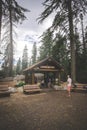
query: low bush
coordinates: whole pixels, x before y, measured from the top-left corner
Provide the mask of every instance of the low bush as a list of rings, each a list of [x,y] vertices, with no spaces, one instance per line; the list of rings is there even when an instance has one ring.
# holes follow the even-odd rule
[[[17,84],[16,83],[16,87],[21,87],[26,84],[25,83],[25,82],[22,81],[20,82]]]

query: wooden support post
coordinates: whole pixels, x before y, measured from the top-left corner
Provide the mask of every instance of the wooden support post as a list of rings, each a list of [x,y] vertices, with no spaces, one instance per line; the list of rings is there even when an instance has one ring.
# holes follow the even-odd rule
[[[58,74],[58,85],[60,85],[60,71]]]
[[[36,83],[34,81],[34,73],[32,71],[32,84]]]
[[[28,83],[28,73],[29,72],[25,73],[25,83]]]

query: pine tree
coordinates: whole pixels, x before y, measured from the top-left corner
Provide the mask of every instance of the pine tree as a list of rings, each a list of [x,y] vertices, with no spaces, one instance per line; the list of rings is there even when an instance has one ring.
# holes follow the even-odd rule
[[[4,19],[4,26],[5,32],[3,36],[3,44],[5,49],[5,53],[7,57],[6,59],[8,60],[6,61],[8,65],[8,71],[9,71],[8,75],[11,76],[12,76],[13,66],[13,62],[14,56],[13,58],[14,52],[14,43],[15,43],[13,39],[14,39],[14,33],[13,29],[14,30],[13,28],[15,24],[16,23],[21,22],[26,19],[26,16],[24,14],[27,10],[28,12],[28,10],[22,7],[14,0],[6,0],[5,2],[6,6],[5,13],[6,15]]]
[[[21,61],[21,60],[19,57],[16,68],[16,74],[21,74],[22,67],[21,69],[22,66]]]
[[[81,12],[81,11],[85,14],[87,10],[87,1],[85,0],[81,1],[83,0],[77,0],[79,1],[73,0],[61,0],[63,1],[59,0],[45,0],[45,2],[43,2],[43,6],[45,7],[44,11],[42,12],[40,17],[38,18],[40,19],[39,22],[41,22],[47,18],[50,14],[54,13],[55,17],[53,21],[52,28],[52,29],[57,31],[57,30],[60,26],[60,29],[68,32],[70,37],[69,38],[70,42],[71,60],[71,75],[73,82],[73,84],[76,80],[75,65],[76,64],[75,61],[75,49],[74,34],[74,26],[73,21],[75,17],[79,17],[79,15]],[[55,10],[55,14],[54,12]]]
[[[86,52],[85,52],[87,56],[87,26],[86,25],[85,32],[85,50]]]
[[[41,60],[47,57],[48,56],[52,56],[52,52],[53,40],[53,36],[49,28],[48,30],[47,28],[46,32],[43,33],[41,37],[41,41],[42,45],[40,47],[39,51],[40,55],[39,59]]]
[[[26,44],[23,51],[22,62],[22,71],[26,68],[28,67],[28,50]]]
[[[34,42],[32,51],[32,55],[31,60],[32,60],[32,64],[36,63],[37,57],[37,49],[36,42]]]
[[[2,20],[2,2],[4,1],[0,0],[0,48],[1,46],[1,32]]]

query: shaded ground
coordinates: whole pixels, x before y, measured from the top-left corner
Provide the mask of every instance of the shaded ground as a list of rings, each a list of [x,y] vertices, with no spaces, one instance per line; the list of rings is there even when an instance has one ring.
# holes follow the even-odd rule
[[[21,93],[16,93],[11,95],[11,97],[1,98],[0,99],[0,130],[87,130],[87,93],[72,93],[71,97],[69,98],[68,99],[66,91],[48,91],[50,92],[46,92],[38,94],[29,95],[25,95]]]

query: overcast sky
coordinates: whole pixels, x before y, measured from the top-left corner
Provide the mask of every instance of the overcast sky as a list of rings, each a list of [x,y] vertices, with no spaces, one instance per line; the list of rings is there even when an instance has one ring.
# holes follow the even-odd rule
[[[39,39],[40,41],[39,36],[49,27],[49,25],[50,27],[52,22],[51,17],[47,18],[42,24],[38,24],[38,22],[36,20],[39,16],[43,10],[44,9],[42,5],[42,4],[44,0],[17,0],[18,4],[25,8],[26,8],[31,11],[24,14],[27,16],[27,20],[23,21],[23,23],[17,26],[17,33],[18,37],[17,40],[16,53],[16,57],[19,58],[22,54],[22,52],[26,43],[27,47],[28,45],[29,53],[29,57],[31,56],[32,46],[35,41],[38,45],[39,47]]]

